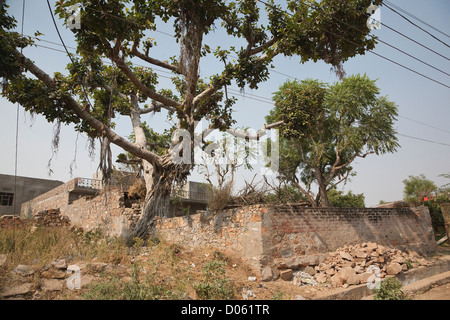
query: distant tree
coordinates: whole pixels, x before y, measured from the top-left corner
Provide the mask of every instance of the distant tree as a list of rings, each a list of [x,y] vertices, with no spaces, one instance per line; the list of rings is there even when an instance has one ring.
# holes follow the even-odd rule
[[[266,202],[271,203],[290,203],[307,202],[307,200],[303,193],[297,188],[289,184],[283,184],[275,188],[272,188],[273,190],[267,194],[265,198]]]
[[[440,174],[439,177],[443,177],[447,179],[450,179],[450,173],[446,174]],[[450,187],[450,182],[448,183],[443,185],[442,188],[445,188]]]
[[[423,198],[431,195],[431,193],[437,190],[437,186],[434,182],[426,178],[424,174],[421,174],[418,176],[409,175],[408,179],[403,180],[404,188],[403,192],[405,201],[410,202],[416,204],[423,202]]]
[[[339,191],[336,189],[332,189],[328,191],[328,198],[331,206],[336,207],[350,207],[361,208],[365,207],[365,198],[364,194],[353,194],[352,191],[348,191],[345,195],[343,191]]]
[[[274,95],[275,107],[266,118],[269,123],[281,121],[285,124],[280,129],[280,163],[279,178],[290,183],[299,189],[308,199],[312,206],[327,207],[331,205],[328,199],[328,191],[354,174],[352,163],[357,158],[363,158],[370,154],[382,154],[396,151],[398,145],[394,124],[397,114],[397,108],[395,104],[379,94],[379,90],[373,81],[366,76],[354,75],[332,85],[327,85],[317,80],[291,81],[285,82]],[[318,185],[318,191],[315,195],[311,190],[314,184]]]
[[[441,202],[446,202],[450,201],[450,182],[448,183],[447,183],[438,188],[438,193],[439,191],[438,197],[438,199],[439,197]],[[440,174],[439,177],[443,177],[447,179],[450,179],[450,173],[446,174]]]

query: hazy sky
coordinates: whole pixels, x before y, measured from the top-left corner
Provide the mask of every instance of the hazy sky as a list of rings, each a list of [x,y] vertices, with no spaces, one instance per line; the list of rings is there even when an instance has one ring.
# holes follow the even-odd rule
[[[450,89],[405,69],[370,52],[352,59],[343,65],[347,75],[357,73],[366,74],[372,79],[376,79],[382,95],[386,95],[399,106],[399,116],[396,126],[401,147],[396,153],[379,156],[373,155],[356,161],[355,167],[357,174],[343,189],[365,194],[367,206],[376,204],[381,200],[402,200],[403,182],[409,175],[424,174],[439,186],[449,182],[437,175],[450,172]],[[60,147],[51,164],[52,176],[48,175],[48,162],[52,155],[51,142],[54,125],[39,116],[32,117],[20,107],[19,112],[17,170],[17,175],[66,181],[74,177],[92,177],[98,165],[98,150],[93,160],[88,156],[86,136],[77,134],[71,126],[62,128]],[[329,66],[323,63],[300,64],[297,57],[291,58],[277,57],[274,62],[275,68],[267,82],[261,84],[258,90],[246,89],[238,98],[233,116],[237,121],[236,126],[258,129],[265,124],[264,118],[273,106],[270,102],[272,95],[285,80],[295,78],[299,79],[312,78],[331,83],[339,80]],[[450,35],[450,2],[446,0],[390,0],[395,4],[444,32]],[[0,97],[2,113],[0,120],[2,152],[0,158],[0,174],[14,174],[15,163],[16,117],[17,106]],[[24,34],[33,35],[37,29],[43,34],[42,39],[60,44],[59,39],[53,25],[45,0],[27,0],[25,9]],[[373,35],[445,72],[450,74],[450,62],[391,31],[382,25],[380,30],[372,30]],[[450,57],[450,48],[434,39],[385,7],[381,7],[381,22],[410,37],[446,57]],[[423,64],[380,42],[374,52],[404,65],[431,78],[450,86],[450,77]],[[56,71],[64,72],[69,59],[64,53],[41,47],[26,48],[24,52],[42,69],[51,74]],[[168,24],[160,26],[152,36],[156,38],[158,46],[152,49],[156,57],[163,60],[178,53],[174,39],[172,27]],[[152,127],[159,131],[168,126],[164,116],[150,115],[143,117]],[[202,59],[201,76],[208,77],[221,65],[210,59]],[[118,133],[127,136],[132,131],[129,119],[125,117],[115,118]],[[21,25],[22,0],[7,1],[11,13]],[[217,30],[205,39],[212,49],[222,41],[223,31]],[[75,47],[72,34],[58,21],[59,26],[67,46]],[[449,45],[450,38],[411,19]],[[242,179],[251,179],[256,172],[241,171],[238,176],[242,185]],[[40,41],[41,45],[63,51],[62,46]],[[159,88],[169,86],[169,79],[161,77]],[[76,154],[76,166],[71,177],[69,167]],[[201,176],[194,173],[191,179],[201,181]],[[166,77],[171,76],[160,69],[158,73]],[[114,158],[120,149],[113,147]],[[226,45],[237,45],[227,40]],[[411,137],[428,140],[422,141]]]

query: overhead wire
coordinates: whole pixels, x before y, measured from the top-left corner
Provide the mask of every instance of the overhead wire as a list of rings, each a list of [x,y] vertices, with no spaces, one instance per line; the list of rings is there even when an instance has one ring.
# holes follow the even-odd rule
[[[54,17],[49,0],[47,0],[47,3],[48,7],[53,23],[54,26],[62,45],[63,45],[64,48],[67,55],[71,61],[73,65],[75,64],[73,59],[67,48],[61,35],[59,31],[59,29],[54,18]],[[84,94],[85,98],[91,109],[92,111],[93,109],[93,107],[90,101],[89,97],[83,84],[81,84],[81,87]]]
[[[394,60],[386,57],[372,50],[366,50],[369,52],[377,56],[397,65],[403,68],[432,81],[448,88],[450,88],[450,86],[421,73]],[[318,26],[318,28],[325,32],[326,32],[335,36],[354,45],[358,45],[353,41],[345,38],[340,35],[333,32],[322,27]],[[293,16],[293,14],[291,13],[276,7],[262,0],[256,0],[259,2],[274,9],[274,10],[278,10],[283,12],[288,15]],[[340,19],[337,20],[361,32],[361,30],[351,25]],[[304,2],[302,2],[311,8],[315,8],[311,5]],[[397,50],[403,51],[402,50],[397,48]],[[331,17],[335,19],[337,18]],[[393,47],[395,46],[389,45]]]
[[[422,47],[439,56],[449,61],[450,61],[450,58],[447,57],[432,49],[427,46],[426,46],[421,43],[397,30],[382,22],[379,23],[382,25],[382,26],[387,28],[392,31],[409,40]]]
[[[450,46],[446,43],[429,32],[423,28],[416,24],[406,17],[393,8],[387,4],[384,4],[384,6],[398,15],[411,24],[424,32],[429,35],[433,38],[447,47],[450,48]]]
[[[386,3],[398,10],[409,16],[418,21],[422,23],[440,33],[444,35],[449,38],[450,38],[450,35],[449,35],[446,33],[431,25],[427,22],[410,13],[404,9],[400,7],[389,1],[385,0],[384,3]]]
[[[232,88],[227,89],[234,95],[239,97],[246,98],[271,105],[273,105],[273,101],[269,98],[258,95],[246,93],[244,93]],[[439,130],[443,132],[450,133],[450,131],[416,120],[403,116],[399,115],[400,118],[403,118],[416,123]],[[425,141],[443,145],[447,146],[447,144],[422,138],[405,135],[398,133],[398,135],[413,139]],[[62,53],[66,53],[65,51],[41,45],[37,45],[37,46],[52,50],[58,52]],[[158,73],[159,72],[171,73],[164,70],[155,70],[157,75],[164,78],[170,79],[172,78]],[[56,45],[60,45],[60,44],[46,40],[40,39],[41,41],[55,44]],[[148,68],[149,67],[141,65],[135,64],[139,66]],[[106,63],[112,64],[111,62],[107,61],[102,61]],[[72,47],[68,47],[68,48],[76,49]]]
[[[450,86],[443,83],[419,72],[400,63],[384,56],[371,50],[367,50],[367,51],[380,57],[407,70],[425,78],[448,88],[450,88]],[[422,63],[440,72],[450,76],[448,73],[438,68],[433,66],[414,56],[382,40],[376,39],[387,45],[401,52]],[[143,25],[125,18],[121,17],[96,9],[88,7],[85,7],[85,9],[101,13],[107,16],[127,22],[133,24],[137,26],[143,27]],[[293,16],[292,14],[286,11],[273,6],[262,0],[256,0],[259,2],[268,6],[272,7],[273,9],[282,11],[287,14]],[[344,40],[356,45],[353,41],[347,39],[335,33],[320,27],[319,28]],[[175,37],[174,36],[166,32],[161,31],[157,29],[152,30],[171,37]],[[296,79],[296,77],[281,73],[273,69],[272,72],[281,74],[288,77]],[[361,30],[353,26],[348,24],[344,21],[337,19],[353,28],[355,28],[361,32]],[[304,3],[312,8],[314,6]]]

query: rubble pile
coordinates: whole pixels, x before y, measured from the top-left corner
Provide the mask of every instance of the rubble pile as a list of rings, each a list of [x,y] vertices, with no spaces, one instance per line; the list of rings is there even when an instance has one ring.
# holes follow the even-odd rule
[[[0,216],[0,228],[6,228],[19,227],[23,227],[25,224],[24,220],[19,218],[18,216],[10,215],[2,215],[4,216]]]
[[[37,214],[34,217],[35,225],[37,226],[52,227],[70,227],[70,220],[65,216],[61,216],[60,209],[48,209],[50,210],[45,210],[41,211]]]
[[[376,243],[368,242],[369,243],[358,244],[350,246],[344,246],[329,254],[327,258],[315,267],[314,279],[319,283],[330,283],[334,287],[355,285],[374,280],[374,277],[385,278],[387,275],[394,276],[404,271],[421,266],[425,266],[430,263],[422,258],[414,251],[404,252],[398,249],[390,248]]]

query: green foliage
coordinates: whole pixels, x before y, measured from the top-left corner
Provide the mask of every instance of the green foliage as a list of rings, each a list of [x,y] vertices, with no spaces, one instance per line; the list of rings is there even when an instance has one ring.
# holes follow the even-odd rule
[[[280,178],[284,181],[291,183],[300,189],[313,205],[328,205],[326,190],[348,179],[349,176],[354,175],[352,164],[356,157],[364,157],[370,154],[382,154],[390,152],[395,152],[398,146],[394,128],[394,122],[397,115],[397,106],[385,97],[379,96],[379,90],[373,81],[366,76],[354,75],[332,85],[327,85],[317,80],[291,81],[285,82],[274,95],[275,107],[265,119],[270,123],[283,120],[284,124],[280,129]],[[318,183],[319,191],[315,199],[311,189],[312,183]]]
[[[227,300],[235,298],[235,294],[233,286],[227,278],[225,274],[225,268],[226,262],[222,261],[213,260],[208,262],[202,267],[203,277],[202,281],[193,286],[199,299],[208,300]]]
[[[411,300],[407,296],[402,290],[402,283],[398,280],[397,279],[392,277],[393,278],[388,278],[384,281],[381,284],[380,288],[378,289],[374,289],[374,291],[375,295],[374,300]]]
[[[291,185],[285,185],[279,188],[278,188],[265,196],[265,199],[267,203],[291,203],[302,202],[307,201],[307,200],[301,192],[296,188]]]
[[[439,203],[435,201],[426,201],[425,200],[424,205],[428,207],[430,213],[431,221],[433,228],[436,233],[439,233],[443,231],[445,227],[445,223],[442,211]]]
[[[408,179],[403,180],[404,188],[403,192],[404,196],[404,200],[415,204],[422,203],[424,197],[431,196],[431,193],[437,190],[437,187],[434,182],[428,179],[422,173],[418,176],[409,175]]]
[[[346,194],[345,195],[343,191],[339,191],[335,189],[332,189],[328,191],[328,198],[330,202],[330,204],[334,207],[339,207],[346,208],[344,207],[364,208],[365,206],[365,199],[364,194],[353,194],[351,190]]]
[[[275,292],[271,298],[271,300],[283,300],[284,292],[278,290],[278,291]]]

